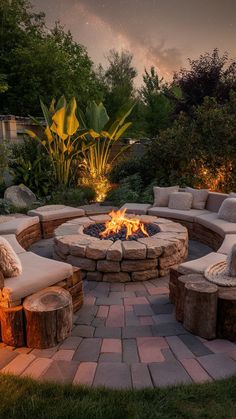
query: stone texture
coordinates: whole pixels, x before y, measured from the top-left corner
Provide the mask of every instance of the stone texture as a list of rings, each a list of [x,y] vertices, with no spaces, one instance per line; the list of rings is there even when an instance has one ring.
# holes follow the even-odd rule
[[[92,271],[94,272],[87,272],[86,277],[87,280],[90,281],[96,281],[98,282],[103,280],[103,274],[101,272],[97,271]]]
[[[163,362],[166,360],[165,359],[161,351],[161,349],[168,348],[168,345],[166,341],[161,337],[138,337],[137,340],[138,349],[141,362],[146,363],[159,362]]]
[[[96,338],[88,338],[83,340],[76,351],[74,355],[73,360],[83,362],[97,362],[99,357],[100,349],[102,343],[102,339]]]
[[[4,373],[17,375],[21,375],[26,368],[35,360],[35,356],[31,354],[20,354],[7,364],[1,371],[1,373]]]
[[[98,271],[105,272],[120,272],[120,263],[116,261],[103,260],[99,260],[97,263],[97,267]]]
[[[123,258],[126,259],[135,259],[133,260],[141,259],[145,259],[146,257],[146,247],[144,244],[140,243],[137,241],[124,241],[122,242],[123,254]]]
[[[133,363],[131,366],[131,371],[133,386],[135,389],[152,388],[153,388],[153,386],[149,371],[147,365],[139,363]]]
[[[115,272],[111,273],[104,273],[103,277],[103,281],[106,282],[120,282],[124,283],[125,282],[129,282],[131,281],[131,277],[130,277],[129,273],[125,272]]]
[[[215,379],[222,379],[231,376],[236,373],[236,362],[226,355],[225,354],[217,353],[219,354],[214,354],[203,356],[198,358],[198,361],[207,372],[209,375]]]
[[[97,367],[97,363],[95,362],[81,362],[76,372],[73,382],[73,384],[85,385],[90,386],[92,385],[95,373]]]
[[[113,243],[111,240],[101,240],[97,241],[88,245],[86,249],[86,257],[92,259],[97,260],[106,258],[107,251],[108,249]]]
[[[21,208],[26,208],[32,206],[32,204],[36,202],[37,200],[35,195],[29,188],[22,184],[20,185],[14,185],[7,188],[4,193],[4,199],[16,207]]]
[[[154,269],[145,271],[132,272],[131,276],[132,280],[133,281],[145,281],[150,279],[157,278],[158,276],[158,271],[157,269]]]
[[[161,363],[150,363],[149,367],[154,384],[156,387],[160,387],[176,385],[181,384],[188,384],[192,382],[190,377],[179,361],[165,361]]]
[[[111,247],[107,250],[107,256],[106,254],[107,260],[121,261],[122,259],[123,253],[122,248],[121,241],[117,240],[119,241],[114,242]]]
[[[67,263],[68,261],[71,265],[79,267],[83,270],[90,271],[95,271],[96,267],[96,263],[94,260],[85,258],[77,257],[69,255],[67,258]]]
[[[137,348],[136,339],[124,339],[123,342],[123,362],[125,362],[128,364],[134,363],[138,363],[139,361],[139,357]]]
[[[144,244],[147,248],[147,258],[154,258],[158,257],[163,253],[163,249],[165,245],[165,242],[162,240],[156,238],[150,237],[145,237],[147,238],[142,238],[138,239],[139,242]]]
[[[102,353],[117,353],[121,354],[122,350],[122,346],[121,339],[114,339],[104,338],[102,343],[101,352]]]
[[[157,266],[157,260],[155,259],[144,259],[142,260],[123,260],[121,263],[121,270],[125,272],[130,272],[143,271],[155,269]]]
[[[131,387],[131,376],[128,364],[120,363],[107,363],[100,363],[98,364],[94,380],[94,386],[104,386],[117,389],[122,388],[126,388]]]
[[[42,374],[41,379],[47,381],[51,381],[61,383],[63,384],[72,382],[78,367],[78,363],[77,362],[69,361],[65,361],[61,360],[63,361],[53,361],[48,368],[45,373]]]
[[[196,359],[191,359],[187,358],[189,359],[181,359],[181,362],[184,367],[194,382],[198,383],[202,383],[212,381],[212,379],[207,373],[201,366]]]

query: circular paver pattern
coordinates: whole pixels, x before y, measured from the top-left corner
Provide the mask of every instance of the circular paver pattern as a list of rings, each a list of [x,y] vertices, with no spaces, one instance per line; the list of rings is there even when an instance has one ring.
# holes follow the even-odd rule
[[[171,267],[182,262],[186,258],[188,251],[188,233],[186,228],[178,223],[152,216],[144,215],[139,216],[141,222],[157,225],[160,231],[156,234],[149,237],[140,238],[136,241],[114,241],[92,237],[84,232],[84,228],[92,224],[99,223],[104,223],[112,218],[108,215],[96,215],[98,216],[82,217],[69,221],[63,224],[55,230],[54,249],[54,259],[59,260],[66,261],[81,268],[84,279],[91,280],[109,282],[119,282],[142,281],[164,276],[168,274]],[[130,218],[138,216],[129,214]]]

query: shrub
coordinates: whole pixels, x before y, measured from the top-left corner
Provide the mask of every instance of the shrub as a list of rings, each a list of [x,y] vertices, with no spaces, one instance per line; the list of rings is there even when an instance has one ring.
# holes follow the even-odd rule
[[[113,203],[114,205],[119,206],[120,206],[127,202],[138,202],[139,200],[142,188],[142,182],[141,178],[137,173],[126,178],[121,181],[119,187],[112,190],[107,194],[106,200]]]
[[[23,142],[12,147],[12,157],[9,165],[13,172],[15,184],[24,184],[28,187],[38,196],[45,196],[50,193],[54,186],[54,174],[51,162],[45,150],[35,139],[25,138]]]
[[[76,188],[61,188],[54,192],[53,193],[50,198],[48,202],[50,204],[61,204],[74,206],[78,206],[82,205],[87,204],[95,200],[95,192],[91,187],[87,187],[83,186],[84,187]]]

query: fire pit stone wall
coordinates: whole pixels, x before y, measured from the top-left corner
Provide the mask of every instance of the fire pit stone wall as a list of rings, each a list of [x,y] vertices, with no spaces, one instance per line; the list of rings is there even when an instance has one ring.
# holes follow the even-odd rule
[[[83,217],[66,222],[56,229],[54,233],[54,259],[70,263],[81,268],[84,278],[88,280],[116,282],[142,281],[167,275],[171,267],[180,263],[186,258],[188,251],[188,233],[186,228],[179,224],[169,220],[145,215],[139,217],[142,223],[153,223],[159,226],[160,232],[152,236],[130,241],[116,241],[99,239],[88,235],[84,233],[84,228],[91,224],[98,223],[104,223],[111,218],[107,215],[97,215],[99,216]]]

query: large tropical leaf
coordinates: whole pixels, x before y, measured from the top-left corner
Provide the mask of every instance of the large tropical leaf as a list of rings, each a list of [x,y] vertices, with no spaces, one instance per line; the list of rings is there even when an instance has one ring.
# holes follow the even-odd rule
[[[79,127],[79,122],[76,116],[75,112],[77,107],[75,98],[72,98],[68,105],[67,106],[65,115],[64,128],[64,132],[68,134],[70,136],[74,134],[77,130]]]
[[[68,136],[69,135],[64,132],[65,121],[66,109],[67,108],[63,107],[56,111],[52,118],[53,122],[50,128],[55,133],[63,140],[65,140]]]
[[[40,98],[40,103],[41,107],[44,117],[46,124],[46,125],[50,127],[52,124],[52,117],[48,109],[44,104],[42,100]]]
[[[95,101],[91,101],[87,107],[86,111],[87,125],[89,129],[92,129],[99,134],[109,120],[109,117],[107,113],[106,109],[102,103],[100,102],[98,105]]]
[[[104,128],[104,129],[106,132],[107,130],[111,137],[114,137],[119,129],[124,123],[126,119],[131,113],[135,105],[135,103],[131,105],[131,106],[126,104],[122,107],[121,108],[117,114],[112,120],[108,121],[108,122]]]

